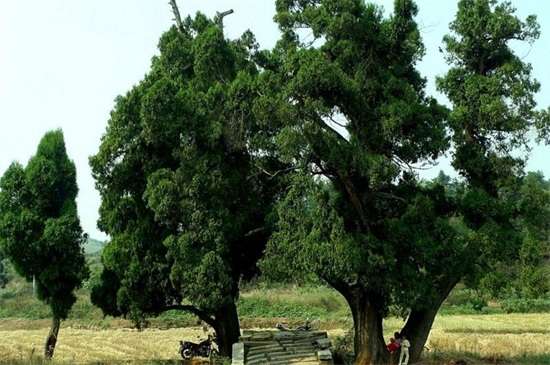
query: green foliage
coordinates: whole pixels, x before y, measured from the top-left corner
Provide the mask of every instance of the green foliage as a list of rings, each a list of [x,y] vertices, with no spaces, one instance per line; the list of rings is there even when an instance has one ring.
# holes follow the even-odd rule
[[[0,289],[3,289],[8,282],[9,280],[6,271],[5,272],[4,258],[1,251],[0,252]]]
[[[344,295],[357,316],[355,329],[367,326],[363,308],[375,308],[368,323],[377,323],[391,306],[410,319],[404,330],[410,333],[421,327],[430,328],[434,317],[427,313],[437,310],[453,286],[464,278],[469,286],[478,287],[487,273],[519,259],[521,249],[525,262],[536,255],[535,240],[527,241],[518,217],[534,222],[547,208],[541,200],[529,199],[532,218],[522,213],[524,209],[508,196],[520,186],[525,159],[509,152],[526,146],[529,136],[535,128],[544,129],[544,113],[535,110],[534,94],[541,87],[531,76],[531,68],[512,52],[508,45],[513,39],[531,43],[540,35],[534,16],[523,22],[516,18],[510,5],[484,0],[460,0],[456,19],[450,26],[452,33],[444,38],[450,71],[437,80],[438,89],[447,95],[453,108],[450,112],[424,93],[425,82],[415,68],[424,50],[415,18],[418,9],[412,1],[395,1],[393,14],[385,19],[378,7],[357,1],[277,1],[275,18],[283,34],[273,52],[262,54],[266,69],[261,75],[260,97],[255,100],[254,111],[266,130],[275,132],[268,146],[275,148],[282,162],[292,164],[297,171],[278,211],[278,228],[268,245],[262,268],[278,279],[287,274],[299,276],[306,272],[314,272]],[[463,179],[452,182],[444,177],[429,184],[422,183],[410,169],[417,164],[429,164],[453,146],[453,166]],[[369,349],[381,347],[374,329],[355,334],[363,343],[355,342],[357,355],[367,362],[385,362],[384,354],[371,354]],[[311,30],[314,42],[306,43],[300,39],[300,29]],[[471,305],[478,311],[484,308],[485,298],[472,298]],[[427,338],[427,333],[414,333],[418,338]],[[535,273],[529,272],[524,277],[536,278]]]
[[[87,237],[82,230],[76,209],[76,197],[78,190],[76,182],[76,170],[73,162],[67,156],[62,131],[46,132],[38,147],[36,155],[31,158],[25,168],[16,162],[11,165],[0,180],[0,246],[18,273],[28,280],[36,279],[36,289],[38,298],[50,306],[54,318],[65,319],[76,299],[73,291],[80,287],[89,274],[85,261],[82,247]]]
[[[349,310],[343,297],[329,287],[319,285],[311,286],[309,285],[301,286],[277,284],[257,290],[244,290],[238,301],[238,308],[240,317],[253,318],[278,318],[282,317],[291,318],[296,318],[331,321],[349,317]]]
[[[546,312],[550,311],[550,291],[545,295],[535,299],[525,298],[514,296],[513,295],[508,298],[501,301],[501,306],[503,310],[507,313],[537,313]]]
[[[454,106],[450,119],[450,127],[454,130],[453,138],[457,151],[452,165],[475,186],[482,187],[493,192],[501,185],[514,178],[523,166],[523,159],[511,157],[507,151],[524,146],[528,141],[529,132],[537,120],[536,104],[533,97],[540,87],[539,83],[531,78],[531,67],[514,54],[509,46],[510,41],[517,40],[533,43],[539,36],[539,27],[534,16],[529,16],[524,23],[513,15],[514,10],[509,3],[499,4],[495,1],[479,0],[464,0],[459,2],[457,17],[449,26],[453,34],[444,37],[447,53],[446,60],[452,68],[445,76],[437,79],[438,89],[446,94]]]
[[[541,173],[529,173],[523,178],[519,189],[507,192],[501,196],[513,207],[515,217],[513,221],[517,232],[517,237],[514,241],[514,246],[510,245],[510,240],[505,241],[507,250],[500,249],[499,262],[492,261],[490,271],[483,273],[482,278],[468,282],[493,298],[504,299],[512,293],[526,299],[534,299],[542,296],[550,290],[550,270],[545,264],[544,256],[547,252],[547,238],[550,231],[550,191],[547,187],[547,183]]]
[[[443,120],[447,110],[423,93],[424,81],[415,69],[415,64],[424,51],[414,19],[417,9],[411,2],[396,2],[393,16],[383,20],[380,9],[357,2],[279,2],[276,19],[285,34],[271,57],[279,57],[280,69],[265,71],[261,77],[265,79],[265,96],[256,101],[258,114],[268,125],[279,127],[275,143],[284,161],[292,161],[303,174],[296,177],[279,210],[279,228],[268,247],[268,257],[263,266],[268,271],[289,271],[298,275],[305,270],[315,272],[328,281],[352,286],[358,283],[362,290],[386,297],[388,289],[403,293],[401,275],[411,276],[420,263],[405,262],[406,252],[423,250],[415,245],[435,244],[435,240],[427,240],[415,229],[422,229],[416,207],[408,211],[408,226],[399,221],[408,208],[403,202],[417,199],[421,206],[423,192],[412,181],[406,165],[434,159],[448,146]],[[297,26],[310,27],[315,37],[324,37],[325,43],[317,48],[298,43]],[[329,120],[337,120],[345,124],[346,138],[331,127]],[[410,279],[419,287],[423,287],[420,276]],[[409,227],[409,232],[395,232],[398,226]],[[311,179],[312,175],[322,174],[325,179]],[[403,302],[411,300],[409,295],[401,295]],[[401,240],[405,236],[419,239]],[[428,211],[436,208],[425,206]]]
[[[316,318],[326,316],[327,312],[325,308],[320,308],[289,302],[274,302],[270,299],[266,298],[242,298],[239,302],[239,312],[242,317],[263,317],[267,318],[274,317],[309,318]]]
[[[467,257],[472,257],[465,262],[473,263],[465,279],[468,285],[481,288],[495,295],[510,286],[507,281],[524,287],[525,295],[539,295],[548,290],[544,283],[539,291],[535,283],[546,276],[541,270],[543,240],[547,238],[549,200],[542,188],[543,177],[532,174],[524,177],[523,169],[526,159],[510,152],[519,149],[528,150],[529,139],[535,128],[540,129],[547,122],[535,108],[534,95],[541,85],[531,77],[531,66],[523,62],[509,47],[514,39],[532,44],[541,35],[535,16],[530,16],[523,22],[514,15],[515,10],[509,3],[481,0],[464,0],[459,2],[456,19],[449,25],[452,33],[444,37],[446,48],[446,59],[451,68],[446,75],[437,79],[438,89],[446,94],[454,107],[448,119],[455,149],[452,164],[464,179],[466,190],[458,202],[462,221],[469,231]]]
[[[184,29],[171,28],[159,40],[160,55],[154,58],[146,77],[124,95],[118,97],[98,153],[89,160],[101,199],[99,227],[111,237],[103,252],[102,261],[105,268],[92,292],[92,300],[108,314],[116,315],[125,314],[137,321],[176,307],[188,309],[217,330],[229,322],[233,323],[232,331],[222,331],[227,336],[238,336],[235,302],[238,296],[238,283],[258,275],[257,261],[261,256],[273,224],[274,215],[273,202],[278,196],[279,179],[260,172],[258,164],[269,170],[282,168],[282,164],[269,162],[269,154],[258,153],[249,142],[257,128],[251,109],[257,67],[251,60],[255,42],[251,33],[246,32],[240,40],[226,40],[217,24],[201,14],[186,19]]]
[[[33,295],[32,284],[14,279],[7,288],[3,290],[0,296],[0,318],[14,318],[37,319],[45,319],[51,317],[51,310],[47,305],[38,301]]]
[[[422,186],[410,167],[419,164],[430,164],[449,148],[445,119],[449,111],[424,92],[425,81],[417,71],[416,64],[425,51],[415,19],[418,9],[412,1],[395,1],[393,15],[385,18],[380,8],[360,1],[320,1],[278,1],[276,19],[284,35],[268,58],[265,70],[260,76],[260,97],[256,99],[254,111],[265,129],[275,133],[271,143],[282,162],[292,164],[296,171],[278,211],[278,226],[268,245],[262,267],[268,274],[279,278],[286,274],[301,277],[314,273],[338,290],[351,306],[355,325],[355,354],[365,362],[384,363],[388,361],[379,327],[366,324],[380,323],[392,304],[404,315],[412,308],[427,309],[437,303],[440,288],[447,288],[446,274],[458,275],[466,269],[458,264],[464,242],[459,225],[450,219],[458,206],[451,203],[440,186]],[[319,46],[301,41],[299,29],[308,28],[315,39],[324,39]]]
[[[415,67],[425,51],[415,19],[418,9],[412,0],[395,0],[392,16],[385,17],[381,8],[355,0],[278,0],[276,18],[283,36],[272,51],[259,51],[251,32],[234,41],[227,41],[215,23],[201,14],[185,20],[183,27],[166,32],[159,41],[160,56],[154,58],[149,74],[125,95],[118,98],[99,152],[89,160],[102,200],[99,225],[111,238],[102,257],[105,268],[91,296],[108,314],[127,314],[138,320],[182,303],[211,324],[238,298],[238,283],[258,274],[256,262],[266,253],[261,268],[274,279],[306,280],[315,274],[338,290],[352,307],[356,328],[365,328],[355,345],[358,353],[378,349],[378,354],[364,354],[370,362],[385,362],[380,330],[365,323],[380,323],[391,307],[411,318],[409,331],[431,327],[434,314],[453,287],[463,279],[471,287],[485,287],[496,293],[503,288],[507,273],[498,270],[518,260],[524,269],[517,277],[529,297],[546,291],[533,284],[546,278],[538,260],[545,232],[540,225],[548,214],[544,196],[529,179],[522,194],[514,194],[521,185],[525,160],[509,152],[525,146],[534,127],[542,139],[549,128],[548,112],[535,110],[534,95],[541,85],[530,77],[531,69],[507,45],[514,39],[531,43],[540,36],[535,16],[520,22],[510,4],[488,0],[461,0],[451,34],[444,37],[450,72],[437,79],[438,90],[446,94],[454,109],[449,110],[424,93],[425,81]],[[431,183],[420,182],[413,168],[432,163],[453,146],[453,165],[464,180],[451,181],[443,175]],[[485,297],[471,297],[469,304],[477,311],[484,310]],[[310,29],[314,41],[308,43],[299,38],[303,28]],[[265,302],[258,299],[254,306],[264,308]]]
[[[277,284],[271,284],[258,288],[244,288],[237,303],[239,316],[243,318],[264,320],[268,318],[279,318],[284,317],[298,321],[308,318],[313,321],[330,325],[337,323],[346,327],[350,322],[350,311],[345,299],[332,288],[324,286],[301,286]],[[439,312],[442,315],[458,315],[516,313],[548,313],[550,299],[547,294],[536,299],[525,299],[511,293],[505,298],[479,310],[475,310],[471,303],[479,296],[476,292],[459,284],[444,302]],[[52,315],[48,306],[39,302],[33,297],[32,284],[24,282],[17,275],[0,294],[0,318],[23,318],[32,320],[45,319]],[[89,290],[82,288],[76,292],[78,300],[71,309],[68,320],[78,322],[86,325],[91,324],[107,327],[109,319],[105,319],[100,310],[91,303]],[[161,314],[153,325],[165,328],[173,328],[199,325],[203,323],[193,314],[172,309]],[[401,312],[390,308],[390,317],[400,318]]]

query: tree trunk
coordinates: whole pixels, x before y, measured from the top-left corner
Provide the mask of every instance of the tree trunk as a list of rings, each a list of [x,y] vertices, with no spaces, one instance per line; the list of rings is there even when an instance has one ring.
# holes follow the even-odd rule
[[[451,291],[461,279],[457,278],[445,277],[439,285],[438,284],[437,298],[429,308],[415,310],[415,309],[412,310],[408,318],[406,323],[401,332],[404,333],[411,344],[409,351],[410,359],[409,363],[413,363],[418,362],[427,340],[436,316],[440,307]]]
[[[53,356],[57,340],[61,321],[60,318],[54,317],[52,323],[49,333],[46,339],[45,346],[45,359],[50,360]]]
[[[404,327],[401,332],[404,333],[411,344],[409,351],[410,359],[410,364],[418,361],[423,350],[431,329],[434,320],[439,308],[434,306],[433,308],[418,310],[412,310]]]
[[[380,307],[384,300],[375,294],[369,294],[364,292],[359,289],[355,289],[348,294],[347,299],[351,309],[354,323],[354,336],[355,365],[372,365],[387,364],[389,360],[389,356],[383,336],[383,330],[382,326],[383,316],[382,311]]]
[[[238,341],[240,334],[239,320],[235,303],[231,301],[231,303],[215,312],[215,320],[214,327],[216,334],[220,355],[230,357],[232,356],[232,345]]]

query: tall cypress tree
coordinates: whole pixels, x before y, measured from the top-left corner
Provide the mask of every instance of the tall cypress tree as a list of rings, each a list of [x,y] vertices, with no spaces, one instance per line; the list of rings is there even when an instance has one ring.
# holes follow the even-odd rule
[[[74,292],[89,275],[84,256],[83,245],[88,236],[82,230],[77,212],[76,199],[78,191],[75,164],[68,158],[62,130],[46,132],[39,145],[36,153],[25,167],[16,162],[12,163],[0,180],[0,247],[12,263],[16,271],[28,281],[35,280],[37,297],[51,307],[53,322],[45,344],[45,358],[52,358],[56,344],[61,320],[66,319],[72,306],[76,300]]]

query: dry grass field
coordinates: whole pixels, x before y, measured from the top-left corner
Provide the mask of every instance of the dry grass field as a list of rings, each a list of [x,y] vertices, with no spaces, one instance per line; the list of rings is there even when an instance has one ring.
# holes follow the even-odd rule
[[[457,316],[460,318],[443,317],[439,320],[429,340],[428,347],[435,349],[476,353],[484,357],[489,357],[493,355],[503,355],[509,357],[519,357],[531,355],[548,355],[550,351],[550,314],[511,314],[507,315],[477,316]]]
[[[469,353],[476,354],[482,357],[521,357],[537,355],[548,355],[550,351],[550,313],[544,314],[514,314],[438,316],[434,324],[426,345],[428,352],[451,353]],[[398,321],[391,320],[385,323],[389,326],[393,325],[396,329],[400,327]]]
[[[482,357],[516,357],[548,354],[550,342],[550,314],[503,314],[501,315],[471,315],[441,316],[437,318],[427,344],[429,354],[464,353],[476,354]],[[65,323],[60,330],[59,339],[52,364],[113,364],[126,363],[145,364],[161,360],[171,363],[178,363],[179,357],[178,351],[179,341],[184,339],[196,341],[197,336],[205,337],[202,327],[190,327],[174,329],[146,329],[139,331],[127,327],[130,323],[122,321],[113,322],[107,330],[96,327],[81,328],[73,323]],[[33,363],[32,358],[41,358],[43,343],[48,331],[49,321],[32,321],[8,319],[0,319],[0,363]],[[385,328],[388,336],[403,324],[397,319],[391,319],[385,322]],[[326,328],[335,341],[345,333],[344,329],[334,328]]]
[[[144,363],[155,360],[174,360],[181,358],[178,353],[180,339],[195,340],[198,335],[203,335],[202,327],[193,327],[178,329],[147,329],[140,331],[129,328],[101,329],[97,328],[76,328],[69,326],[62,326],[52,363],[87,364],[119,363],[126,362]],[[21,328],[10,331],[10,326],[25,327],[25,325],[12,320],[0,320],[0,363],[8,364],[12,362],[24,363],[34,357],[43,357],[43,344],[49,329],[48,323],[44,322],[44,328]]]

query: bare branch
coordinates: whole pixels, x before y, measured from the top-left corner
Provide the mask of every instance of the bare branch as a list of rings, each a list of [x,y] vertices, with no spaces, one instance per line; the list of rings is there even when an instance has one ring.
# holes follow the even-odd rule
[[[299,169],[296,167],[291,167],[284,169],[275,171],[274,173],[271,173],[266,170],[260,166],[256,164],[256,167],[262,171],[264,173],[269,176],[270,176],[270,179],[274,178],[276,176],[280,173],[283,173]],[[253,175],[254,176],[257,174]]]
[[[245,237],[248,237],[254,235],[258,233],[261,233],[266,231],[265,227],[261,227],[252,230],[245,234]]]
[[[329,116],[329,119],[335,124],[343,128],[347,128],[347,126],[343,124],[338,122],[331,116]]]
[[[185,29],[183,25],[178,7],[176,3],[176,0],[169,0],[169,3],[172,7],[173,12],[175,17],[174,19],[178,28],[180,31],[181,32],[185,32]]]
[[[228,15],[232,14],[234,12],[233,9],[229,9],[229,10],[222,12],[217,12],[218,20],[220,29],[222,32],[223,34],[223,18]]]
[[[388,198],[395,199],[401,201],[406,204],[408,204],[408,201],[403,198],[400,197],[389,193],[381,192],[377,192],[375,193],[383,197]]]

